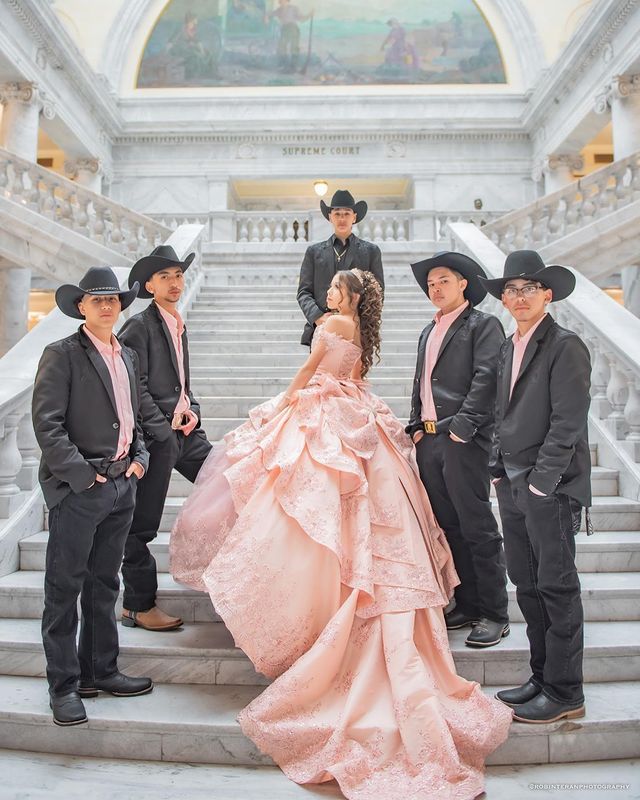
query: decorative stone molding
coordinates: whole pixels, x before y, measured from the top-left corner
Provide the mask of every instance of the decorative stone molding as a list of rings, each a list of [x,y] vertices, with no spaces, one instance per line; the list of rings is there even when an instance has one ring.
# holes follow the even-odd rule
[[[584,158],[579,154],[552,154],[546,158],[543,167],[543,172],[557,171],[558,169],[567,168],[572,171],[580,171],[584,169]]]
[[[85,171],[96,175],[103,172],[102,162],[99,159],[90,157],[83,157],[85,158],[72,159],[65,161],[64,166],[65,173],[69,178],[73,179],[77,178],[79,171]]]

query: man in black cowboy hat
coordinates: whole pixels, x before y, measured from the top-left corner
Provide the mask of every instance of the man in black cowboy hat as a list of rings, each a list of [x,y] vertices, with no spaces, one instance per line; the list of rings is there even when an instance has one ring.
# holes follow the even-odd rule
[[[157,565],[148,545],[157,535],[173,468],[193,483],[211,447],[200,425],[200,408],[191,391],[189,383],[189,362],[187,333],[177,307],[184,288],[184,275],[196,254],[191,253],[182,262],[171,246],[162,245],[134,264],[129,277],[129,285],[140,282],[139,298],[154,298],[146,309],[127,320],[120,332],[120,339],[137,353],[140,362],[142,426],[150,457],[148,473],[139,489],[135,512],[126,544],[122,571],[124,583],[122,622],[127,626],[137,626],[150,630],[169,630],[182,626],[182,620],[165,612],[156,605],[157,583]]]
[[[127,677],[117,670],[118,640],[114,611],[119,589],[118,571],[134,509],[137,479],[142,477],[149,461],[139,424],[139,390],[136,354],[120,344],[112,332],[119,315],[136,297],[138,286],[122,292],[110,267],[93,267],[76,286],[64,284],[56,292],[56,303],[67,316],[85,320],[76,333],[45,347],[35,379],[32,404],[34,431],[42,452],[39,479],[49,511],[49,534],[46,557],[42,630],[53,719],[57,725],[75,725],[88,720],[81,697],[92,697],[103,691],[120,696],[141,695],[153,690],[152,679]],[[78,594],[81,600],[82,620],[79,640],[76,646]]]
[[[328,240],[310,245],[307,249],[301,266],[297,300],[307,320],[301,339],[301,344],[310,346],[315,327],[323,323],[330,315],[326,306],[326,294],[332,279],[337,271],[350,269],[356,267],[373,273],[384,290],[384,280],[381,253],[377,245],[360,239],[352,233],[353,225],[362,221],[367,212],[367,205],[365,201],[356,202],[350,192],[345,190],[337,190],[333,196],[330,207],[320,200],[321,212],[333,224],[334,232]]]
[[[406,430],[416,443],[417,462],[436,517],[447,537],[461,582],[455,591],[456,607],[446,615],[447,629],[473,627],[465,642],[469,647],[489,647],[497,644],[509,633],[505,562],[502,541],[489,500],[490,478],[488,464],[493,430],[497,355],[504,340],[504,332],[497,318],[479,311],[475,307],[487,294],[477,279],[485,273],[475,261],[459,253],[444,252],[412,265],[415,280],[439,310],[420,335],[410,417]]]
[[[531,677],[524,685],[497,693],[498,698],[515,709],[514,719],[537,724],[585,715],[582,681],[583,619],[579,580],[575,564],[575,534],[579,527],[581,510],[591,503],[590,466],[587,419],[590,397],[590,357],[586,346],[576,334],[557,325],[547,311],[548,303],[566,298],[575,288],[575,276],[562,266],[546,266],[536,251],[515,251],[506,258],[503,278],[482,281],[490,293],[502,301],[517,323],[517,330],[502,346],[498,360],[498,382],[496,406],[496,426],[491,463],[503,527],[508,573],[516,588],[518,603],[525,619],[530,646]]]

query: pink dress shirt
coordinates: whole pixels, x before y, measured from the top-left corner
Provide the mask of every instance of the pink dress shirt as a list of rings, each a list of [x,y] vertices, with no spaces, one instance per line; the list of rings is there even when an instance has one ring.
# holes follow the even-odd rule
[[[104,343],[83,326],[84,331],[96,348],[107,366],[112,383],[116,404],[116,409],[119,421],[119,432],[116,455],[114,460],[119,460],[127,456],[132,442],[135,423],[131,399],[131,391],[128,371],[120,353],[122,349],[116,337],[112,335],[110,345]]]
[[[513,350],[512,364],[509,399],[511,397],[514,386],[519,374],[526,348],[537,328],[548,314],[544,314],[541,318],[524,336],[521,337],[517,329],[512,338]],[[535,494],[541,496],[546,496],[541,492],[529,483],[529,489]]]
[[[164,309],[158,304],[156,305],[169,330],[177,360],[181,390],[180,395],[174,410],[174,414],[186,414],[189,418],[189,423],[182,428],[183,435],[187,436],[191,433],[197,424],[198,420],[197,415],[191,411],[190,402],[185,389],[186,382],[185,378],[184,357],[182,342],[182,335],[185,329],[184,322],[176,310],[175,316]]]
[[[438,311],[435,316],[435,325],[428,337],[425,352],[425,360],[420,389],[422,420],[437,420],[437,414],[431,388],[431,376],[437,360],[442,343],[448,330],[455,321],[470,304],[466,300],[462,305],[447,314]]]

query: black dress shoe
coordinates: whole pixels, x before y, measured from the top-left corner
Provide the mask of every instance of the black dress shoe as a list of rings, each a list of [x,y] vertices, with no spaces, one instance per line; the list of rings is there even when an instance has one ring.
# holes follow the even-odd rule
[[[529,723],[549,723],[565,719],[573,719],[583,717],[585,713],[584,703],[576,704],[561,703],[549,698],[541,692],[536,697],[523,704],[514,707],[514,721]]]
[[[80,697],[93,697],[97,696],[99,691],[107,692],[113,695],[122,697],[143,695],[152,691],[153,687],[153,682],[151,678],[145,677],[130,677],[118,672],[105,678],[97,679],[91,682],[81,680],[79,690]]]
[[[78,692],[75,691],[61,696],[50,696],[50,706],[53,711],[53,720],[56,725],[63,726],[71,726],[87,722],[88,720],[84,706],[80,696]]]
[[[496,645],[505,637],[509,635],[510,631],[509,623],[496,622],[483,616],[473,627],[472,631],[465,640],[465,645],[472,647],[488,647]]]
[[[541,693],[541,688],[534,682],[530,679],[524,684],[518,687],[511,689],[500,691],[494,696],[505,704],[512,707],[526,703]]]
[[[462,612],[454,608],[452,611],[444,615],[447,629],[452,630],[460,629],[465,627],[474,625],[478,620],[477,618],[468,616]]]

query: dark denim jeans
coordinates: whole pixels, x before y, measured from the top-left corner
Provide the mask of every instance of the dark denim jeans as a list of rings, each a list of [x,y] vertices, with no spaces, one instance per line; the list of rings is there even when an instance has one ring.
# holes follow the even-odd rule
[[[503,528],[508,573],[517,590],[517,601],[525,619],[530,647],[530,663],[533,680],[549,698],[562,703],[579,705],[584,701],[582,668],[583,646],[583,612],[580,593],[581,589],[575,563],[575,534],[579,528],[581,506],[577,501],[561,493],[541,497],[532,493],[526,485],[513,485],[505,475],[496,486]]]
[[[125,542],[134,510],[137,479],[122,476],[96,484],[79,494],[70,493],[49,512],[49,537],[46,556],[45,601],[42,622],[42,635],[47,664],[47,676],[51,695],[64,695],[76,690],[80,678],[92,682],[116,673],[119,648],[115,609],[119,588],[118,572],[121,564]],[[78,646],[76,642],[78,620],[77,607],[78,595],[81,601],[82,619]]]

